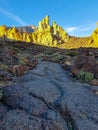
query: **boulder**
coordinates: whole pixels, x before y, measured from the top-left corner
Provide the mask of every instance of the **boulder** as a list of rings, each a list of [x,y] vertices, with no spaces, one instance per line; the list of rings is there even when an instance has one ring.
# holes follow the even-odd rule
[[[95,79],[91,81],[90,84],[90,85],[97,86],[98,86],[98,80]]]
[[[26,66],[18,65],[14,65],[12,69],[12,73],[15,75],[23,75],[28,69],[28,67]]]
[[[72,72],[74,75],[78,75],[77,74],[80,70],[92,73],[94,74],[95,78],[97,78],[98,72],[98,64],[97,63],[94,55],[90,55],[94,53],[90,52],[88,52],[90,51],[85,49],[83,50],[84,49],[80,50],[79,54],[76,60],[75,61],[75,62],[72,68]]]
[[[61,63],[62,67],[66,70],[71,70],[72,66],[71,62],[70,61],[66,61],[63,63]]]

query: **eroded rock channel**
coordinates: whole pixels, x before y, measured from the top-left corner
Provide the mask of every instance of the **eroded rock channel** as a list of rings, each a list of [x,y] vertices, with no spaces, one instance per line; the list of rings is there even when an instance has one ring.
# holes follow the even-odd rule
[[[0,130],[98,130],[98,96],[87,88],[91,87],[91,86],[77,82],[72,81],[68,75],[67,71],[63,70],[60,65],[56,63],[46,62],[39,62],[39,63],[35,69],[31,70],[23,76],[18,78],[17,79],[16,83],[14,85],[10,85],[3,88],[2,87],[3,93],[3,97],[0,103]]]

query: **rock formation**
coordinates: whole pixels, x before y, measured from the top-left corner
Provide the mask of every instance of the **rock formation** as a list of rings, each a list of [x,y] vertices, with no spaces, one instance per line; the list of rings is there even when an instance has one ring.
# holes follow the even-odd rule
[[[46,16],[43,20],[39,22],[38,27],[38,31],[40,32],[45,31],[49,31],[50,33],[50,28],[51,28],[49,24],[49,16]]]
[[[93,33],[92,34],[92,39],[91,43],[94,43],[94,46],[97,47],[98,47],[98,24],[97,27]]]
[[[0,37],[2,37],[7,35],[7,31],[8,29],[5,25],[1,25],[3,26],[0,26]]]
[[[51,27],[51,24],[50,26],[49,20],[49,16],[47,16],[43,19],[41,20],[43,21],[40,21],[37,28],[35,29],[32,25],[34,31],[35,30],[34,32],[29,32],[31,31],[27,32],[26,33],[25,28],[21,29],[22,28],[11,27],[13,28],[8,28],[4,25],[0,27],[0,37],[6,36],[6,37],[10,39],[23,41],[36,43],[48,46],[56,46],[62,43],[67,42],[69,37],[67,33],[59,26],[55,23],[57,22],[53,22]]]
[[[81,70],[85,72],[89,72],[93,74],[94,74],[94,76],[97,80],[98,78],[98,65],[96,61],[95,56],[93,52],[93,50],[87,49],[80,49],[79,52],[79,54],[76,60],[72,69],[72,73],[75,75],[77,75]]]
[[[63,29],[58,25],[56,24],[58,23],[54,22],[52,23],[53,33],[53,34],[60,38],[63,42],[68,42],[68,37],[69,39],[67,32],[63,31],[65,30]]]
[[[30,42],[42,45],[54,47],[69,49],[73,48],[88,47],[94,47],[94,48],[98,47],[98,26],[92,34],[91,36],[87,37],[77,37],[69,36],[66,31],[55,22],[53,20],[52,25],[50,25],[49,16],[47,16],[39,22],[38,27],[33,26],[19,27],[7,27],[4,25],[0,26],[0,37],[8,38],[8,39],[21,41]]]
[[[41,43],[45,45],[55,46],[59,45],[59,44],[64,42],[68,42],[68,38],[69,38],[68,34],[59,26],[55,23],[57,22],[53,22],[52,25],[53,26],[50,26],[49,21],[49,16],[47,16],[40,22],[39,23],[38,28],[33,34],[32,32],[33,41],[37,43]]]

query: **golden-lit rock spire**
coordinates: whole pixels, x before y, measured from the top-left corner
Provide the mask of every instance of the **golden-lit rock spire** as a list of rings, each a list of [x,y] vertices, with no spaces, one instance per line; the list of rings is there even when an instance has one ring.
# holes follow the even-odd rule
[[[8,35],[7,34],[7,30],[8,30],[6,26],[5,25],[1,25],[3,26],[0,26],[0,37]]]
[[[69,37],[67,33],[68,32],[64,32],[66,31],[55,22],[54,21],[52,22],[53,34],[57,36],[64,42],[68,42]]]
[[[53,22],[52,25],[52,27],[49,22],[50,20],[49,21],[49,17],[48,15],[43,19],[41,19],[43,20],[39,22],[37,32],[36,30],[33,34],[32,32],[32,38],[33,36],[32,40],[33,38],[34,42],[39,43],[43,43],[41,44],[52,46],[56,46],[61,43],[64,42],[68,42],[68,38],[69,38],[68,34],[59,26],[55,23],[57,22]]]
[[[5,35],[7,38],[15,40],[19,40],[27,42],[32,42],[44,45],[51,46],[56,46],[62,44],[60,43],[68,42],[69,37],[67,33],[58,25],[57,26],[56,22],[53,22],[51,27],[49,17],[48,15],[40,21],[36,30],[34,30],[36,31],[31,33],[29,32],[23,32],[19,31],[16,27],[8,28],[5,26],[4,25],[0,27],[0,35],[1,37]]]
[[[96,28],[92,34],[92,41],[90,42],[93,42],[94,46],[97,47],[98,47],[98,21],[97,23],[97,27]]]
[[[39,22],[38,27],[38,31],[50,31],[50,27],[51,28],[49,24],[49,16],[48,15],[43,19],[41,19],[43,20]]]

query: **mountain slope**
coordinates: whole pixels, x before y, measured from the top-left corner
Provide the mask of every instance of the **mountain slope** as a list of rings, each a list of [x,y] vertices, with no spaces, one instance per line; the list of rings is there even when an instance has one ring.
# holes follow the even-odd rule
[[[33,26],[29,26],[17,27],[17,28],[19,31],[25,33],[23,32],[32,33],[37,29],[36,26],[35,26],[31,25]]]

